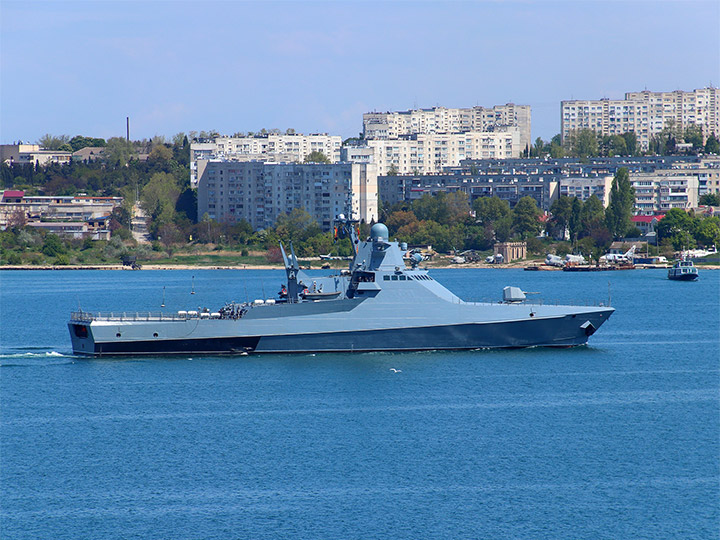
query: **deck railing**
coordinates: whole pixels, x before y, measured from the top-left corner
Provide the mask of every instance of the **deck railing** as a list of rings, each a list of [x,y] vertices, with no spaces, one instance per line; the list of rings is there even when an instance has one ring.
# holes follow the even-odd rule
[[[200,318],[200,314],[185,314],[154,312],[93,312],[77,311],[71,313],[71,321],[86,322],[90,322],[95,320],[112,321],[183,321],[189,319],[196,319]]]

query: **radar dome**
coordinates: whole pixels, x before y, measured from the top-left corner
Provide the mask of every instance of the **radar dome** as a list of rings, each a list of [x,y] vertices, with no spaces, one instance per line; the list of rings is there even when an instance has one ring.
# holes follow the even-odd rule
[[[383,224],[381,223],[377,223],[372,226],[370,233],[370,238],[374,241],[381,239],[384,240],[388,240],[389,234],[388,228]]]

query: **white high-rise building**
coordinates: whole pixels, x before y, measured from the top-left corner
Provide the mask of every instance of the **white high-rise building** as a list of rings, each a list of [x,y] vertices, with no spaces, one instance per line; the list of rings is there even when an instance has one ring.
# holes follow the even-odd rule
[[[279,215],[291,212],[295,208],[305,209],[324,230],[330,230],[334,218],[339,214],[346,214],[357,220],[368,222],[378,219],[376,166],[371,164],[335,163],[337,164],[248,162],[221,160],[199,160],[198,165],[198,216],[205,216],[220,222],[232,223],[245,219],[256,229],[272,227]]]
[[[396,139],[375,139],[365,140],[363,148],[372,149],[372,162],[376,164],[379,176],[393,172],[400,174],[425,174],[441,172],[444,167],[458,166],[463,159],[503,159],[520,157],[523,149],[520,142],[520,135],[518,129],[508,129],[508,131],[452,133],[447,134],[433,133],[424,133]],[[345,148],[344,152],[348,160],[367,162],[367,152],[353,152]]]
[[[372,112],[363,114],[363,134],[365,139],[394,139],[407,135],[439,133],[445,134],[454,133],[495,131],[513,127],[518,129],[520,136],[520,145],[523,150],[531,144],[531,108],[527,105],[517,105],[510,103],[489,108],[478,106],[467,108],[451,108],[439,107],[390,112]]]
[[[266,135],[247,137],[218,137],[211,141],[195,142],[191,143],[190,158],[191,187],[196,187],[199,177],[197,169],[197,160],[220,159],[238,161],[246,161],[259,160],[267,162],[287,162],[302,163],[308,155],[314,152],[322,152],[332,164],[339,161],[342,142],[341,137],[325,134],[283,134],[271,133]]]
[[[720,89],[708,87],[690,92],[681,91],[665,92],[628,92],[622,100],[601,99],[597,100],[570,100],[561,102],[561,133],[563,140],[576,130],[590,129],[602,135],[618,135],[629,132],[635,133],[641,149],[647,150],[652,136],[658,133],[671,124],[681,130],[693,125],[700,126],[705,140],[711,135],[720,136]]]

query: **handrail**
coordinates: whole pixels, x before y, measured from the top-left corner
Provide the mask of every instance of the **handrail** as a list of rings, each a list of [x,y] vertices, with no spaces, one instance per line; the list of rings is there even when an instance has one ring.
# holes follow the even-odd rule
[[[95,320],[114,321],[183,321],[189,319],[196,319],[200,318],[200,314],[186,314],[180,315],[176,313],[150,312],[95,312],[75,311],[71,313],[71,321],[90,322]]]

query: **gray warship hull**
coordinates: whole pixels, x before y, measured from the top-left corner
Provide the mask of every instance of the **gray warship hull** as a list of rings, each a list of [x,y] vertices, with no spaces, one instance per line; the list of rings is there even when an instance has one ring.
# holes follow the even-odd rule
[[[74,353],[86,355],[191,354],[202,353],[219,354],[258,353],[450,350],[547,346],[567,347],[585,344],[592,333],[604,323],[613,312],[612,308],[574,308],[570,314],[564,306],[545,306],[526,304],[450,304],[443,310],[435,309],[434,313],[423,313],[415,309],[395,309],[382,315],[383,309],[372,305],[372,299],[348,301],[343,307],[353,308],[313,314],[311,308],[328,308],[321,303],[274,305],[252,310],[263,317],[254,318],[249,315],[236,320],[187,318],[171,315],[116,314],[96,315],[89,313],[75,313],[69,324]]]
[[[437,282],[422,268],[405,268],[400,247],[377,234],[359,246],[349,270],[337,276],[322,278],[308,276],[300,270],[295,255],[285,256],[288,285],[284,297],[225,307],[214,313],[180,312],[171,314],[74,312],[71,316],[69,328],[74,354],[87,356],[140,355],[347,352],[443,350],[533,347],[568,347],[582,345],[615,311],[610,307],[559,306],[527,303],[519,290],[520,297],[510,296],[497,303],[465,302]]]

